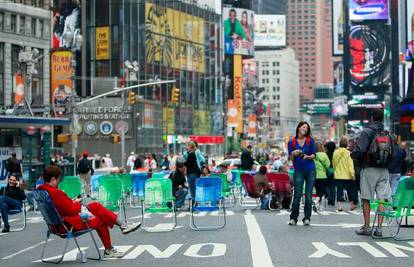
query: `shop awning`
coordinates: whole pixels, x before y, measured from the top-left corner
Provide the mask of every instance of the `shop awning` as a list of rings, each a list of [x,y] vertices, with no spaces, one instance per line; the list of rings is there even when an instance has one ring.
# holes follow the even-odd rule
[[[32,117],[12,116],[0,116],[0,128],[24,128],[30,126],[34,126],[39,125],[37,126],[50,125],[70,125],[71,122],[69,118],[60,118],[38,117]]]

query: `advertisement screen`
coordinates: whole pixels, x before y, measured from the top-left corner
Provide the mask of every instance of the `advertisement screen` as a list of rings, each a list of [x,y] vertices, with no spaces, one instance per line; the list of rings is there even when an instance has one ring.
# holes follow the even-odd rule
[[[225,54],[238,54],[242,55],[253,56],[254,52],[254,12],[250,10],[243,9],[237,8],[223,8],[224,33],[225,45]]]
[[[334,88],[335,94],[343,94],[344,92],[344,66],[342,61],[338,62],[334,62]]]
[[[332,4],[333,10],[332,15],[333,13],[332,37],[333,35],[333,55],[337,56],[342,55],[343,55],[344,35],[344,17],[343,4],[343,0],[333,0]]]
[[[375,20],[388,20],[388,0],[349,0],[349,17],[351,21]]]
[[[390,82],[390,55],[389,26],[382,24],[377,25],[355,25],[351,27],[349,43],[350,45],[350,65],[351,83],[354,88],[361,88],[365,89],[373,87],[388,86]]]
[[[81,13],[80,8],[80,0],[64,0],[66,1],[58,0],[53,0],[53,29],[52,48],[54,49],[62,47],[65,47],[66,43],[63,37],[67,31],[73,33],[80,32],[81,25],[80,18]]]
[[[407,42],[414,40],[414,1],[412,0],[408,0],[406,1],[407,17]]]
[[[286,46],[286,15],[255,15],[254,34],[254,45],[256,46],[277,47],[281,47]]]

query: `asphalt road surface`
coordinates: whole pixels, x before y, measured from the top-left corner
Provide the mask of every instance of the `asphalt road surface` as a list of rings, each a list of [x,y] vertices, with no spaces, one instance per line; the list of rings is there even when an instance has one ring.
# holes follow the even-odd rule
[[[127,252],[123,258],[98,261],[89,260],[85,265],[90,266],[251,266],[259,267],[278,266],[414,266],[414,242],[401,241],[397,242],[390,239],[374,239],[370,237],[358,236],[353,232],[362,224],[362,217],[359,210],[353,211],[335,212],[331,206],[318,214],[312,213],[312,226],[288,226],[289,212],[285,210],[279,211],[267,211],[255,209],[242,209],[238,207],[227,209],[227,224],[223,229],[210,231],[193,231],[189,225],[190,217],[188,212],[178,212],[177,217],[178,223],[176,228],[171,232],[152,233],[146,232],[141,229],[128,235],[122,235],[119,229],[111,229],[112,242],[118,249]],[[46,226],[41,216],[31,211],[28,215],[28,223],[25,231],[0,234],[0,266],[46,266],[40,260],[41,251],[46,234]],[[150,214],[147,219],[148,225],[159,231],[166,228],[171,224],[171,216],[167,214]],[[62,266],[72,266],[82,264],[74,243],[71,239]],[[53,240],[49,241],[46,253],[47,257],[56,257],[61,255],[65,241],[52,235]],[[218,213],[200,213],[196,218],[201,225],[216,224]],[[89,236],[85,235],[79,238],[82,249],[86,248],[87,256],[94,256],[93,245]],[[128,221],[141,221],[140,210],[127,208]],[[11,219],[11,226],[17,226],[23,221],[15,214]],[[414,236],[414,228],[404,228],[402,234],[408,236]],[[101,242],[95,233],[99,246]]]

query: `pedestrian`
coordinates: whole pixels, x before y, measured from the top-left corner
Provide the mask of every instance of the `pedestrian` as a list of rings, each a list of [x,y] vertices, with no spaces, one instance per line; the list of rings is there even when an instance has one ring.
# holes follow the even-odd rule
[[[105,158],[102,158],[100,164],[100,168],[108,168],[108,167],[105,161]]]
[[[137,155],[134,162],[133,170],[130,172],[131,174],[136,173],[140,173],[145,172],[148,170],[143,167],[143,161],[141,157]]]
[[[209,177],[211,173],[208,167],[209,166],[203,165],[201,168],[201,176],[204,177]]]
[[[328,170],[327,177],[327,187],[328,201],[328,205],[335,206],[336,192],[336,190],[334,180],[334,173],[332,163],[333,156],[335,149],[336,151],[336,146],[335,142],[331,141],[330,141],[325,144],[326,152],[330,161],[330,166]]]
[[[20,186],[21,184],[18,178],[14,175],[9,175],[8,180],[8,184],[0,189],[0,206],[1,216],[4,223],[4,227],[3,228],[2,233],[6,233],[10,231],[10,225],[8,219],[8,214],[9,210],[22,209],[22,202],[26,197],[24,190]]]
[[[283,164],[281,157],[277,154],[276,156],[275,154],[274,160],[272,164],[272,171],[274,172],[278,172],[280,168]]]
[[[15,152],[13,152],[11,157],[7,160],[6,167],[7,172],[12,175],[20,179],[22,176],[22,169],[20,161],[18,160]]]
[[[123,234],[127,234],[136,230],[140,227],[141,223],[137,223],[129,224],[121,222],[121,218],[111,211],[107,209],[97,202],[91,202],[86,207],[82,205],[82,198],[71,199],[62,191],[58,189],[59,184],[61,179],[62,173],[59,167],[55,165],[51,165],[46,168],[43,175],[45,184],[39,186],[37,190],[46,190],[49,194],[52,201],[57,211],[69,228],[72,227],[74,231],[80,231],[91,228],[96,230],[104,246],[104,258],[119,258],[124,256],[124,253],[118,251],[112,246],[109,229],[116,225],[119,227]],[[90,215],[85,223],[81,218],[81,213]]]
[[[182,162],[178,162],[177,161],[175,170],[170,174],[169,179],[171,179],[172,183],[172,191],[173,195],[176,199],[176,206],[177,210],[182,208],[185,201],[186,196],[188,193],[188,188],[186,178],[186,167],[184,163]]]
[[[110,156],[110,154],[106,154],[104,158],[108,168],[112,168],[114,167],[113,162]]]
[[[161,166],[162,170],[169,170],[170,163],[169,160],[168,155],[165,155],[162,164],[161,162]]]
[[[389,166],[388,165],[389,177],[389,181],[391,188],[392,194],[394,195],[397,189],[401,175],[402,163],[406,159],[407,155],[404,149],[401,148],[396,141],[397,141],[397,139],[396,135],[392,135],[392,139],[394,147],[394,153],[393,158]]]
[[[315,185],[316,193],[318,197],[316,201],[316,206],[317,210],[321,210],[321,205],[323,198],[327,198],[328,194],[327,193],[327,174],[329,170],[329,168],[331,164],[328,156],[325,151],[323,144],[320,142],[316,142],[316,147],[317,151],[315,156],[316,176]]]
[[[185,152],[183,156],[185,161],[185,165],[187,170],[187,177],[191,196],[194,204],[195,193],[196,185],[196,180],[200,177],[201,173],[201,168],[205,163],[205,159],[201,152],[197,149],[196,144],[195,142],[191,141],[187,144],[187,151]]]
[[[289,225],[296,225],[299,214],[299,209],[304,183],[305,185],[305,203],[303,224],[306,226],[310,225],[312,209],[312,193],[316,177],[315,157],[316,151],[315,142],[313,138],[312,138],[310,125],[304,121],[300,121],[296,129],[296,136],[291,139],[288,143],[288,147],[290,158],[293,162],[294,170],[294,196],[290,218]]]
[[[246,149],[243,150],[241,156],[241,167],[240,165],[241,170],[245,170],[250,171],[253,169],[254,161],[253,157],[252,156],[252,145],[250,144],[248,144],[246,148]]]
[[[128,158],[126,163],[127,171],[130,172],[134,169],[134,162],[136,157],[135,152],[131,152],[129,157]]]
[[[232,182],[232,175],[230,171],[228,170],[228,166],[224,163],[222,163],[218,165],[219,170],[218,168],[218,173],[223,174],[225,174],[227,178],[227,182],[230,183]]]
[[[361,235],[371,235],[370,220],[370,201],[374,200],[374,193],[378,199],[382,201],[391,199],[391,189],[388,179],[389,175],[388,171],[388,167],[378,165],[369,160],[368,154],[372,150],[369,148],[375,147],[376,137],[379,134],[384,133],[384,128],[383,121],[384,115],[382,109],[372,109],[371,123],[363,129],[358,139],[355,147],[351,155],[356,158],[361,162],[361,168],[360,186],[364,221],[364,225],[356,231],[356,234]],[[383,216],[378,216],[378,226],[373,229],[373,234],[376,236],[382,236],[382,228]],[[384,208],[383,205],[379,205],[379,210],[383,212]]]
[[[90,184],[91,177],[94,173],[94,169],[92,168],[92,164],[91,160],[88,159],[88,153],[87,151],[83,151],[82,155],[82,159],[79,161],[78,166],[78,172],[80,176],[81,180],[83,184],[83,192],[87,194],[87,197],[89,197],[91,193],[91,189]],[[108,164],[107,159],[106,157],[104,163]]]
[[[344,194],[344,190],[346,190],[350,203],[350,210],[354,210],[356,208],[355,201],[358,195],[357,190],[355,183],[355,173],[354,164],[352,159],[350,155],[350,151],[347,149],[349,144],[347,136],[343,136],[340,140],[339,147],[334,153],[333,158],[334,178],[336,186],[337,196],[337,211],[341,212],[343,210]]]
[[[144,169],[145,167],[148,171],[150,170],[152,171],[156,169],[157,167],[157,163],[152,154],[148,154],[146,159],[144,161]]]
[[[256,187],[257,192],[255,193],[260,197],[261,205],[261,209],[268,209],[269,203],[269,199],[267,196],[271,190],[271,184],[268,179],[266,175],[267,173],[267,167],[263,165],[259,169],[258,173],[253,176]]]

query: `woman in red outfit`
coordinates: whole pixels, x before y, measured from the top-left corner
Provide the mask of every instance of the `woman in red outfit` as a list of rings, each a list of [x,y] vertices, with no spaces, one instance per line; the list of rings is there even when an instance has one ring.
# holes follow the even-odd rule
[[[103,207],[100,203],[96,202],[91,203],[86,206],[87,209],[91,215],[87,222],[83,222],[80,216],[82,204],[81,202],[81,198],[71,199],[62,191],[58,189],[62,173],[59,167],[55,165],[50,165],[45,170],[43,176],[45,184],[39,186],[37,190],[46,190],[49,194],[58,212],[61,216],[66,224],[72,226],[75,231],[83,230],[89,227],[96,230],[105,248],[104,257],[113,258],[118,258],[123,256],[123,254],[115,250],[111,243],[109,228],[111,228],[115,225],[119,226],[124,235],[136,230],[140,227],[141,223],[130,224],[122,223],[116,214]]]

